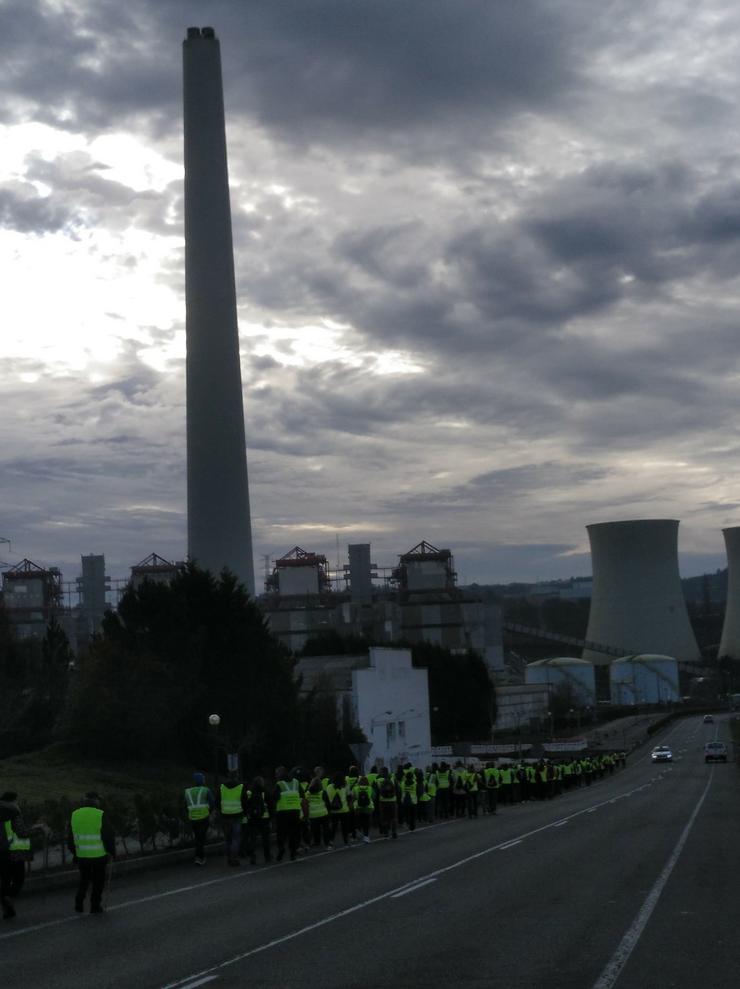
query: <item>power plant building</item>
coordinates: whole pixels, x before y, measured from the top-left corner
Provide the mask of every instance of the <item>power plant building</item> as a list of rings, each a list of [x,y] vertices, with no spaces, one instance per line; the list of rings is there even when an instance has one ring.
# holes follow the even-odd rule
[[[680,699],[678,662],[672,657],[660,655],[639,655],[616,660],[609,665],[611,702],[615,705],[631,705],[673,703]]]
[[[740,659],[740,527],[732,527],[723,529],[727,556],[728,570],[728,583],[725,616],[718,654],[721,657],[726,656],[736,659]]]
[[[217,575],[226,567],[242,581],[252,596],[255,590],[233,252],[220,47],[212,28],[189,28],[183,45],[184,109],[186,331],[188,558]]]
[[[530,662],[525,669],[525,683],[530,686],[545,685],[554,693],[563,693],[571,704],[580,707],[594,706],[596,702],[596,688],[594,667],[592,663],[582,659],[573,657],[558,657]]]
[[[593,577],[591,604],[586,640],[620,650],[626,655],[651,653],[670,656],[684,662],[698,662],[700,654],[689,619],[680,579],[678,563],[678,520],[653,519],[600,523],[587,526],[591,546]],[[586,647],[582,657],[596,664],[607,665],[610,656]]]

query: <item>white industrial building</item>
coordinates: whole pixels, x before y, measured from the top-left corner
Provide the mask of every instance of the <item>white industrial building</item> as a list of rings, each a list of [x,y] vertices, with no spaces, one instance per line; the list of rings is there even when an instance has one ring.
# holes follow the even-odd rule
[[[678,702],[680,696],[678,662],[673,657],[661,655],[638,655],[615,660],[610,665],[610,690],[612,704],[621,705],[661,704]]]
[[[722,633],[719,647],[718,656],[726,656],[736,659],[740,659],[740,527],[732,527],[723,529],[727,556],[728,570],[728,584],[725,614]]]
[[[410,649],[372,647],[366,655],[309,657],[299,660],[295,672],[301,679],[304,692],[316,688],[332,691],[337,697],[338,716],[343,720],[349,715],[352,724],[362,730],[370,746],[365,762],[365,769],[374,764],[394,767],[405,761],[422,766],[429,761],[431,750],[430,710],[427,670],[413,668]]]
[[[529,685],[545,685],[553,693],[560,691],[568,693],[572,699],[572,703],[580,707],[593,707],[596,703],[596,691],[594,667],[592,663],[582,659],[573,657],[555,657],[528,663],[525,669],[525,682]]]
[[[602,523],[587,526],[591,547],[593,575],[593,586],[586,641],[622,651],[626,655],[649,653],[673,656],[680,661],[699,661],[700,654],[689,619],[680,579],[678,563],[678,520],[653,519]],[[609,662],[609,656],[594,649],[585,648],[582,657],[594,663],[604,665]]]

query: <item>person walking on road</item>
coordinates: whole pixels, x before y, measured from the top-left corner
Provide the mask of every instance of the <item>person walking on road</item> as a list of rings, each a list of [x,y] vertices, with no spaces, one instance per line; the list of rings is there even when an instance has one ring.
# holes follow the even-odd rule
[[[91,900],[90,913],[104,913],[102,898],[108,865],[115,857],[115,836],[100,805],[100,799],[97,793],[90,792],[85,795],[79,808],[72,813],[68,841],[68,846],[78,865],[80,877],[74,904],[76,912],[82,913],[88,889],[91,885]]]
[[[353,802],[353,798],[346,785],[344,774],[340,772],[335,774],[332,782],[327,788],[332,828],[332,843],[337,845],[337,832],[340,832],[345,846],[349,845],[350,833],[350,812]]]
[[[238,777],[235,772],[231,772],[226,783],[220,785],[218,804],[226,849],[227,864],[232,867],[241,865],[239,858],[241,841],[242,817],[247,813],[247,800],[244,785],[238,781]]]
[[[355,822],[362,834],[362,840],[365,844],[370,842],[369,833],[372,816],[374,808],[373,789],[366,776],[361,775],[352,790],[355,813]]]
[[[13,900],[21,890],[25,876],[25,862],[30,850],[30,840],[17,803],[17,793],[8,790],[0,798],[0,897],[3,919],[10,920],[16,916]]]
[[[256,865],[256,848],[259,840],[261,846],[265,863],[272,861],[272,856],[270,846],[270,811],[263,777],[257,776],[253,781],[247,793],[247,810],[242,822],[242,855],[248,856],[251,865]]]
[[[188,818],[193,831],[195,842],[195,864],[205,865],[205,844],[210,821],[210,815],[215,806],[214,798],[210,789],[205,786],[205,775],[201,772],[194,772],[193,777],[194,786],[187,788],[184,792]]]
[[[281,861],[288,845],[291,862],[296,859],[301,836],[302,797],[302,790],[299,780],[294,776],[289,779],[285,766],[277,767],[275,778],[276,823],[277,861]]]
[[[395,779],[391,776],[387,767],[383,767],[376,781],[376,788],[378,796],[379,818],[379,829],[382,837],[389,837],[389,833],[393,839],[397,839],[397,805],[398,793]]]

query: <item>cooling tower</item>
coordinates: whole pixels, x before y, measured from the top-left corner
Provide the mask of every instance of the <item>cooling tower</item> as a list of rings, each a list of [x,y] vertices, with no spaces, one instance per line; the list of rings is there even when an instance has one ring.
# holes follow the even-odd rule
[[[220,49],[212,28],[189,28],[183,45],[184,113],[186,317],[188,558],[217,574],[225,567],[235,573],[253,596],[254,580],[242,388],[240,364]]]
[[[593,575],[593,588],[586,640],[590,642],[624,650],[624,654],[649,653],[667,655],[682,661],[699,660],[699,652],[689,620],[679,576],[677,546],[678,520],[657,519],[602,523],[587,526],[591,547]],[[607,663],[610,657],[587,647],[582,656],[598,665]]]
[[[735,659],[740,658],[740,526],[723,529],[728,565],[728,581],[726,607],[722,633],[718,656],[729,656]]]

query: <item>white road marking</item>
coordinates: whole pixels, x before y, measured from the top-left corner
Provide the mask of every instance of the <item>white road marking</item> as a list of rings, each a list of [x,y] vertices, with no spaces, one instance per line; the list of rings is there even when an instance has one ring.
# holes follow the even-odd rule
[[[216,975],[210,975],[203,978],[193,982],[188,983],[180,988],[183,989],[194,989],[199,986],[203,985],[209,982],[216,980],[219,977]]]
[[[554,829],[555,828],[561,827],[565,825],[569,822],[569,819],[565,819],[553,825]]]
[[[353,845],[328,851],[320,852],[306,859],[299,859],[295,862],[275,863],[269,866],[246,870],[212,879],[190,884],[112,905],[107,908],[108,913],[194,891],[199,891],[210,886],[228,882],[241,880],[256,874],[263,874],[274,869],[318,861],[328,854],[334,856],[341,852],[351,850]],[[18,927],[0,935],[1,941],[66,924],[84,922],[84,917],[75,914],[28,926]],[[471,856],[472,860],[490,852],[518,844],[525,838],[555,826],[557,822],[543,826],[525,834],[519,838],[484,850]],[[460,823],[456,819],[437,821],[417,833],[423,835],[430,830]],[[571,818],[577,817],[584,813],[593,813],[610,802],[606,800],[573,814]],[[456,868],[471,859],[465,859],[446,868]],[[411,832],[401,832],[398,837],[407,837]],[[372,844],[385,841],[385,839],[373,839]],[[183,989],[183,983],[179,982],[174,984]]]
[[[510,848],[514,847],[522,843],[522,839],[517,839],[506,843],[499,846],[499,850],[506,850]]]
[[[399,892],[392,894],[390,898],[399,898],[415,891],[437,881],[437,878],[431,878],[422,882],[418,882],[411,885]]]
[[[342,911],[330,915],[312,924],[272,940],[187,977],[167,984],[163,989],[184,989],[194,979],[219,971],[257,954],[287,942],[335,921],[376,904],[388,898],[393,898],[411,886],[415,888],[493,852],[512,845],[514,841],[510,841],[489,847],[443,867],[403,885],[356,904]],[[549,823],[525,833],[514,840],[518,843],[531,836],[548,830],[590,811],[606,805],[609,801],[604,801],[594,807],[575,812],[569,818]]]
[[[712,769],[709,780],[682,833],[667,862],[655,883],[645,899],[634,921],[623,937],[614,954],[595,983],[592,989],[610,989],[615,983],[637,944],[650,918],[664,888],[677,862],[711,785],[714,769]]]

